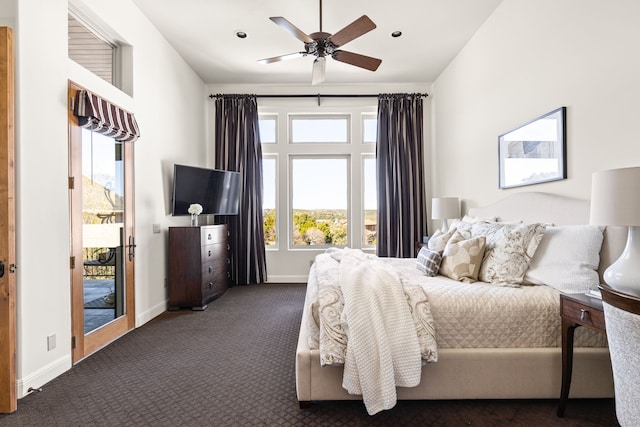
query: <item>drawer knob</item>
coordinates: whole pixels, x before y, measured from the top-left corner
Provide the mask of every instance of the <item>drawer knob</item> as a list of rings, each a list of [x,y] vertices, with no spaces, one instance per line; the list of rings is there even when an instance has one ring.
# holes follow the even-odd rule
[[[208,234],[207,237],[208,240],[211,240],[212,239],[212,235],[210,234]]]
[[[590,316],[589,311],[585,309],[581,309],[580,314],[580,319],[581,321],[585,321],[590,320]]]
[[[208,251],[208,256],[210,257],[212,254],[211,250]]]
[[[212,268],[210,265],[208,268],[208,272],[211,273],[213,269]]]
[[[213,285],[213,282],[209,282],[208,285],[208,289],[212,289]]]

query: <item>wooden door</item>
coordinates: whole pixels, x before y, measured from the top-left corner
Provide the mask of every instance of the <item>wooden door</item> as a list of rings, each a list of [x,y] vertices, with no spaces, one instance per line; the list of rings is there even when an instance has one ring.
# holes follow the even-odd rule
[[[0,27],[0,263],[0,412],[5,413],[14,412],[17,408],[16,383],[16,308],[15,285],[15,197],[14,172],[14,72],[13,49],[13,34],[11,29],[6,27]]]
[[[69,147],[71,218],[71,235],[72,359],[74,364],[135,327],[134,292],[133,176],[133,142],[123,143],[80,127],[71,107],[80,87],[70,82],[69,87]]]

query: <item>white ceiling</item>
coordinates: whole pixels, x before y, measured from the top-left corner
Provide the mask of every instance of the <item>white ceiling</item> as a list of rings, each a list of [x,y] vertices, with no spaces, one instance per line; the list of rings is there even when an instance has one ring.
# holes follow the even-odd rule
[[[313,57],[309,56],[266,65],[257,63],[258,59],[298,52],[305,49],[302,43],[268,19],[273,16],[282,16],[307,34],[320,31],[319,0],[132,0],[207,84],[298,84],[310,83]],[[424,83],[434,81],[499,4],[502,0],[323,0],[322,31],[335,33],[362,15],[366,15],[378,26],[374,30],[348,43],[341,49],[382,59],[380,67],[374,72],[329,59],[326,68],[326,84],[362,83],[366,84],[387,83]],[[240,40],[235,34],[238,30],[246,32],[248,37]],[[398,30],[404,34],[398,38],[391,37],[391,33]]]

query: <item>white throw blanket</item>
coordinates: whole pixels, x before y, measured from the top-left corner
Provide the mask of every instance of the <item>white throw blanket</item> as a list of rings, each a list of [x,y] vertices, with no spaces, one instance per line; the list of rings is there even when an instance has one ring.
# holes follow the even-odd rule
[[[340,286],[344,297],[343,319],[347,327],[348,342],[344,366],[343,387],[351,394],[361,394],[368,413],[372,415],[395,406],[397,397],[396,386],[411,387],[419,385],[421,375],[421,352],[415,325],[399,276],[392,267],[380,261],[374,256],[369,256],[358,250],[343,249],[332,252],[331,256],[340,262],[339,275]]]

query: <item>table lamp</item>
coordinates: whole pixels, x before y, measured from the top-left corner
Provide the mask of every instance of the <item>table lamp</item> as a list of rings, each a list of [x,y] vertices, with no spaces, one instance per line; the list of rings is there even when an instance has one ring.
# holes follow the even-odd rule
[[[640,295],[640,166],[602,171],[594,173],[592,177],[592,185],[590,219],[590,223],[598,225],[627,226],[628,230],[627,240],[624,250],[618,259],[605,270],[604,281],[613,288],[626,293]]]
[[[456,219],[460,217],[460,205],[457,197],[446,197],[442,198],[432,198],[432,206],[431,219],[442,219],[443,221],[442,232],[446,233],[449,227],[448,220],[451,219]]]

